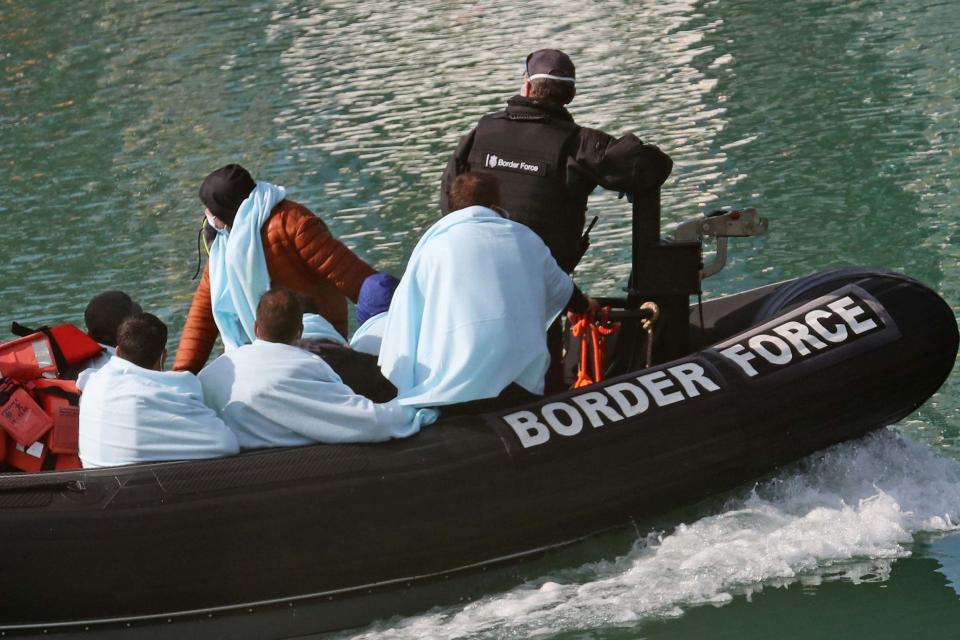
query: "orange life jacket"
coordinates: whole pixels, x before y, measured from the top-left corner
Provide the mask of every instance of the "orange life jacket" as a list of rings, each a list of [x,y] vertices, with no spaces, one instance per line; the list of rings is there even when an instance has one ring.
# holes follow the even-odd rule
[[[52,427],[49,433],[48,444],[51,452],[57,454],[78,454],[79,401],[80,393],[75,382],[71,380],[47,379],[40,378],[34,381],[30,386],[34,396],[39,400],[40,405],[46,414],[52,418]]]
[[[12,332],[22,337],[0,345],[0,460],[21,471],[41,471],[50,453],[56,454],[54,469],[79,469],[78,446],[79,391],[74,381],[56,377],[74,374],[84,363],[102,352],[102,347],[78,327],[68,324],[40,328],[34,331],[14,322]]]

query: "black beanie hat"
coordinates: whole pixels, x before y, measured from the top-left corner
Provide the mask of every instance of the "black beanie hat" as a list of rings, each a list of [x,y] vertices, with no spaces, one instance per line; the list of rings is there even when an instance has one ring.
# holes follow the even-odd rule
[[[208,175],[204,180],[199,191],[199,198],[212,214],[231,227],[240,206],[256,186],[255,181],[247,170],[238,164],[229,164]]]

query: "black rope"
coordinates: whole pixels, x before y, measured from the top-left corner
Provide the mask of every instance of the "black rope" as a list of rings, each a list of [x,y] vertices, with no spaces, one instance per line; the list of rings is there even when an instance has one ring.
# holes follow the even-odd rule
[[[204,226],[202,225],[198,232],[197,239],[197,264],[196,271],[191,280],[195,280],[199,276],[202,264],[202,250],[201,241],[203,234],[204,230]]]
[[[701,342],[700,347],[703,348],[706,344],[706,335],[704,318],[703,314],[702,291],[698,295],[698,306],[700,326]]]

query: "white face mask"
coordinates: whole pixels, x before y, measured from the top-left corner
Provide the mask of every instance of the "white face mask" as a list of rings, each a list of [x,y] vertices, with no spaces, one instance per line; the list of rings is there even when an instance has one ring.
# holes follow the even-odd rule
[[[208,224],[217,231],[218,234],[223,234],[227,233],[227,229],[225,224],[220,221],[207,210],[206,209],[204,213]]]

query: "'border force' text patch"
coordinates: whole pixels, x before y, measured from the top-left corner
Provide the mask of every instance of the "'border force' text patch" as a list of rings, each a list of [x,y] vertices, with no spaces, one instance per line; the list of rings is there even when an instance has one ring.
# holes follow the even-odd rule
[[[483,160],[484,168],[494,170],[503,170],[516,172],[531,175],[544,176],[547,171],[546,163],[542,161],[524,160],[516,160],[507,158],[491,153],[486,153]]]

